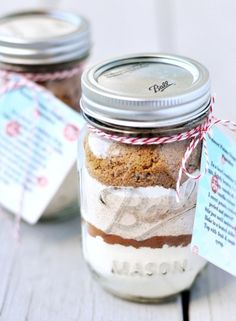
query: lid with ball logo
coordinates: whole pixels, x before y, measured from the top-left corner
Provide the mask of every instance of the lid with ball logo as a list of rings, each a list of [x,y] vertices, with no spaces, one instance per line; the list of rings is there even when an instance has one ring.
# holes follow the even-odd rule
[[[141,54],[137,55],[126,56],[110,60],[104,63],[96,65],[85,72],[82,78],[82,93],[81,106],[87,120],[91,122],[95,119],[98,122],[113,126],[117,126],[133,128],[152,128],[173,126],[177,126],[191,121],[207,113],[211,96],[210,95],[210,85],[209,74],[206,68],[198,62],[188,58],[174,55],[164,54]]]

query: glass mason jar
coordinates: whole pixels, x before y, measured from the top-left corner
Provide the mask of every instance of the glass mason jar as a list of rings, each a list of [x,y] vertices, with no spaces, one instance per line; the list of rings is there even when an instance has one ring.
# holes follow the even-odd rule
[[[79,100],[80,100],[81,76],[85,61],[89,54],[90,46],[89,24],[87,20],[80,16],[73,14],[57,10],[38,10],[14,13],[0,18],[0,70],[11,72],[18,73],[46,88],[61,100],[76,111],[80,111]],[[77,194],[76,165],[74,165],[45,211],[42,218],[61,218],[73,213],[78,213]]]
[[[198,274],[206,264],[205,260],[190,251],[190,244],[196,203],[197,181],[182,175],[180,190],[180,201],[176,202],[176,186],[182,159],[191,140],[174,141],[170,143],[155,144],[149,139],[156,137],[167,137],[185,132],[205,122],[209,113],[210,91],[208,70],[197,62],[183,57],[168,55],[151,54],[124,57],[104,62],[89,69],[82,75],[82,92],[81,107],[88,124],[81,136],[78,163],[80,181],[83,255],[93,273],[101,284],[112,293],[124,298],[139,301],[156,301],[168,298],[190,287]],[[193,152],[187,164],[188,172],[197,173],[200,167],[201,144]],[[144,145],[136,144],[140,138]]]

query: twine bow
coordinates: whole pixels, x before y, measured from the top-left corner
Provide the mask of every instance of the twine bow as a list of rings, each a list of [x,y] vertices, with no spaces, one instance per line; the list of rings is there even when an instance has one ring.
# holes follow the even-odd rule
[[[189,172],[187,168],[187,163],[192,153],[201,141],[205,160],[205,167],[204,174],[208,171],[209,164],[209,160],[206,139],[206,135],[210,133],[210,129],[216,124],[220,124],[226,127],[232,131],[236,131],[236,123],[232,122],[233,121],[219,119],[213,115],[213,109],[215,101],[215,97],[212,97],[208,116],[204,123],[186,132],[181,133],[165,137],[137,138],[139,137],[125,137],[106,133],[92,126],[89,126],[90,130],[99,136],[108,139],[118,142],[127,144],[138,145],[147,145],[160,144],[171,143],[191,139],[191,141],[187,148],[181,161],[181,165],[180,167],[176,184],[176,201],[179,202],[180,198],[180,189],[181,181],[183,173],[189,177],[196,180],[200,179],[203,173],[200,172],[198,175],[194,175]]]
[[[176,201],[179,202],[180,196],[180,189],[181,179],[184,172],[188,177],[196,180],[200,179],[203,174],[208,172],[209,165],[209,161],[208,150],[206,140],[206,135],[210,135],[210,130],[215,124],[220,124],[226,127],[233,132],[236,131],[236,123],[229,120],[220,119],[213,115],[213,108],[215,103],[215,99],[216,98],[212,97],[211,102],[209,113],[206,122],[203,123],[197,131],[195,135],[190,136],[190,138],[193,138],[190,143],[186,150],[181,162],[181,167],[180,167],[177,181],[176,186]],[[193,175],[186,170],[186,165],[192,153],[197,146],[202,141],[202,146],[205,159],[205,168],[203,172],[201,172],[197,175]]]

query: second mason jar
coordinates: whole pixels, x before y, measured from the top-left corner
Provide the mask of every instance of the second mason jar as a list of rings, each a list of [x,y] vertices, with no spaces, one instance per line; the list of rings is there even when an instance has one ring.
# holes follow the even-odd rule
[[[14,13],[0,17],[0,68],[1,72],[10,73],[17,73],[26,78],[44,87],[70,107],[79,113],[80,109],[79,103],[81,92],[81,76],[84,66],[86,60],[89,55],[91,45],[90,38],[90,24],[86,19],[79,15],[58,10],[29,10]],[[76,171],[76,164],[74,164],[55,195],[42,215],[42,219],[47,219],[64,218],[73,214],[78,213],[78,205]]]
[[[156,144],[158,137],[170,137],[184,133],[206,122],[209,113],[210,101],[210,85],[208,72],[204,66],[193,60],[179,56],[156,54],[123,57],[104,62],[91,68],[84,73],[82,79],[82,93],[81,108],[89,125],[85,129],[80,142],[79,161],[83,246],[85,260],[102,285],[111,292],[124,298],[140,301],[152,301],[166,299],[190,287],[197,275],[205,265],[206,261],[190,251],[191,236],[196,204],[197,182],[183,174],[180,184],[180,201],[176,202],[176,187],[182,160],[191,139],[169,141],[164,139],[161,144]],[[200,167],[201,145],[198,145],[187,162],[187,168],[190,173],[197,174]]]

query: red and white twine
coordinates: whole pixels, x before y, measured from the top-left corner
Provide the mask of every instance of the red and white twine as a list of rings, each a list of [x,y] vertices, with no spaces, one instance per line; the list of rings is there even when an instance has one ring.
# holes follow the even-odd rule
[[[205,122],[188,131],[181,133],[168,136],[164,137],[153,137],[147,138],[131,137],[127,137],[110,134],[104,132],[92,126],[89,126],[90,130],[97,135],[103,138],[126,144],[139,145],[153,145],[171,143],[191,139],[191,141],[187,148],[181,161],[181,165],[179,171],[178,178],[176,184],[176,199],[179,203],[180,195],[180,189],[181,181],[183,173],[189,177],[197,180],[201,177],[202,173],[195,175],[189,173],[186,167],[187,166],[187,162],[191,155],[194,150],[201,141],[202,143],[202,147],[205,158],[205,172],[209,171],[208,170],[209,164],[209,160],[207,147],[206,140],[206,135],[211,133],[210,132],[211,127],[217,124],[220,124],[227,127],[232,131],[236,131],[236,123],[228,120],[219,119],[212,114],[213,107],[215,100],[213,96],[212,99],[209,114]]]
[[[0,78],[5,77],[12,74],[20,75],[22,78],[27,79],[33,82],[42,82],[58,80],[62,80],[71,78],[76,75],[81,73],[83,69],[84,65],[80,64],[79,66],[69,69],[59,71],[51,72],[43,72],[41,73],[37,72],[33,73],[23,72],[17,72],[13,73],[9,71],[5,70],[1,70],[0,73]]]
[[[34,82],[42,82],[58,80],[62,80],[71,78],[76,75],[81,73],[83,68],[83,67],[81,64],[80,66],[72,68],[72,69],[58,71],[47,73],[22,73],[22,76]]]

